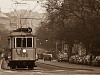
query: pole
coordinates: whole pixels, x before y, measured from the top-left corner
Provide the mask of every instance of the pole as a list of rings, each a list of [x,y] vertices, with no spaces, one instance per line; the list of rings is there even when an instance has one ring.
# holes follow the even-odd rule
[[[58,49],[57,44],[58,46],[58,42],[56,40],[56,59],[57,57]]]

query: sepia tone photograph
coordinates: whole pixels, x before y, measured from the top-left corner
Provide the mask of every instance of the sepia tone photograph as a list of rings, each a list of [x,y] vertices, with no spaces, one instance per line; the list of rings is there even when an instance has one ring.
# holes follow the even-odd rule
[[[0,75],[100,75],[100,0],[0,0]]]

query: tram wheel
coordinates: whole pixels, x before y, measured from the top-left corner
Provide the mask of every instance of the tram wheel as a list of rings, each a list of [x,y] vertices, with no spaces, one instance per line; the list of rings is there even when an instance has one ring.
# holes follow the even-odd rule
[[[28,68],[28,70],[32,70],[32,68]]]
[[[15,67],[13,66],[9,68],[12,70],[15,70]]]
[[[35,68],[33,67],[28,67],[28,70],[33,70]]]

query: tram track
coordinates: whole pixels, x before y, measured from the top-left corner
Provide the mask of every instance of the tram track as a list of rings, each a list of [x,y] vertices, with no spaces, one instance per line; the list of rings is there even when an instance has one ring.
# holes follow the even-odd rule
[[[89,69],[85,68],[87,69],[82,68],[78,68],[72,67],[72,68],[65,66],[58,65],[47,63],[42,62],[38,62],[36,63],[38,67],[40,67],[48,69],[60,69],[72,71],[77,70],[81,70],[94,71],[93,69]]]

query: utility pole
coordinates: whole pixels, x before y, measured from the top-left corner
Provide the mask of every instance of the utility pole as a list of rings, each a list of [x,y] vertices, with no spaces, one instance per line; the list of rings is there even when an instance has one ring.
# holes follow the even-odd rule
[[[56,48],[55,55],[56,53],[56,58],[57,60],[58,50],[58,41],[54,42],[56,43]]]

